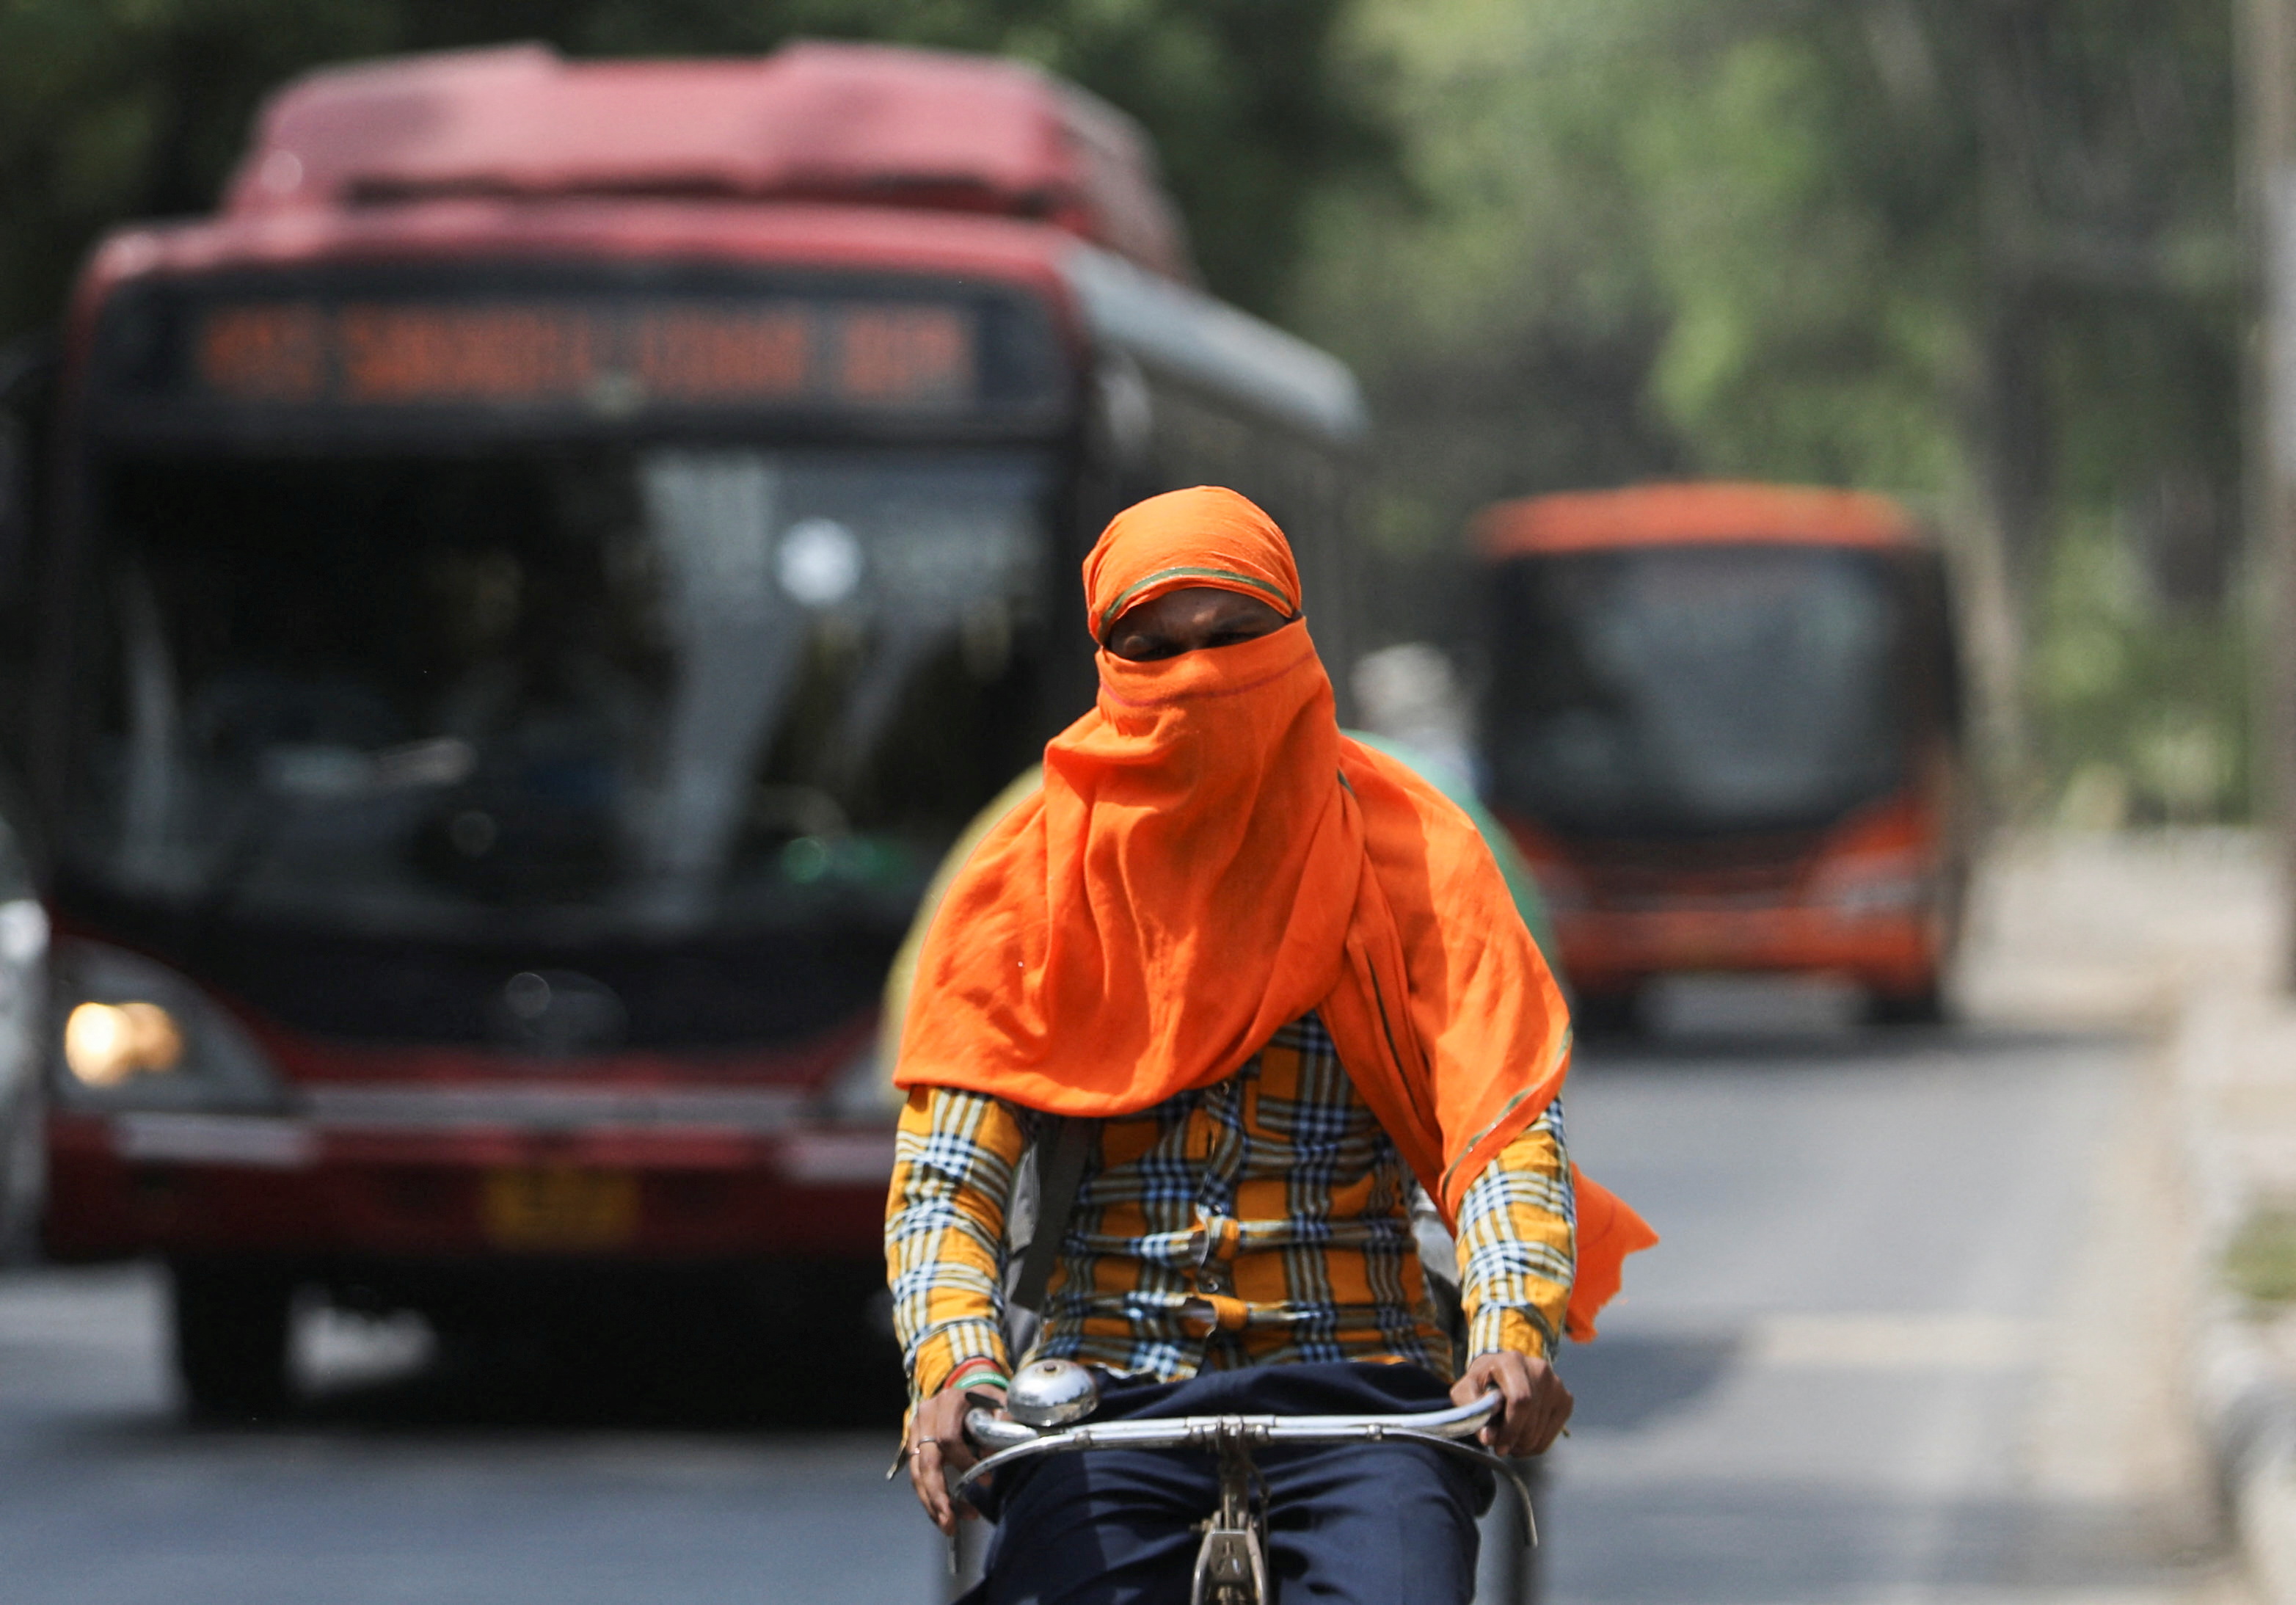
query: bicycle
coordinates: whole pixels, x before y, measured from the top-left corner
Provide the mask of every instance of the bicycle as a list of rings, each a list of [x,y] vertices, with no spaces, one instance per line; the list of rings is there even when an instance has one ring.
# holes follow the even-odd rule
[[[1090,1371],[1070,1361],[1046,1358],[1021,1368],[1008,1388],[1004,1417],[976,1407],[965,1418],[966,1435],[988,1453],[950,1484],[952,1494],[962,1498],[972,1486],[1004,1467],[1046,1455],[1103,1448],[1199,1449],[1218,1456],[1218,1507],[1206,1520],[1193,1574],[1191,1605],[1273,1605],[1266,1555],[1267,1499],[1250,1453],[1257,1445],[1412,1441],[1464,1457],[1504,1477],[1519,1498],[1530,1543],[1538,1543],[1531,1493],[1512,1463],[1480,1446],[1463,1441],[1488,1423],[1502,1402],[1496,1391],[1466,1405],[1415,1413],[1293,1416],[1225,1414],[1091,1423],[1086,1420],[1098,1404],[1098,1387]]]

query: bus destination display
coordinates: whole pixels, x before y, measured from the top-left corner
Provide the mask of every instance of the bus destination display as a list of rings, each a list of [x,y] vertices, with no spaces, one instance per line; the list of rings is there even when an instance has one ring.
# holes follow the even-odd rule
[[[978,312],[969,305],[905,300],[636,300],[539,298],[455,301],[260,300],[212,301],[194,312],[184,366],[193,388],[221,402],[387,407],[557,404],[758,406],[811,404],[870,409],[935,410],[973,401],[980,379]]]

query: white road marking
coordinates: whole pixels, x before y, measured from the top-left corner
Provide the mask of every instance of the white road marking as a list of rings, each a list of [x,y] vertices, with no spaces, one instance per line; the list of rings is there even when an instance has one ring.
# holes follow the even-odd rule
[[[1881,1313],[1800,1313],[1769,1316],[1752,1327],[1741,1360],[1756,1365],[1867,1370],[2007,1370],[2033,1362],[2038,1352],[2040,1328],[2037,1321],[1979,1313],[1948,1312]]]

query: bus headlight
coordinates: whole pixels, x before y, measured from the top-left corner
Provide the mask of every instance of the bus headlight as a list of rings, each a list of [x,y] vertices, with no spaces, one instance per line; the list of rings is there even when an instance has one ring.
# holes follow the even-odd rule
[[[119,1003],[85,1002],[76,1006],[67,1018],[63,1037],[65,1067],[76,1080],[94,1089],[113,1087],[138,1074],[171,1073],[178,1066],[184,1054],[183,1034],[173,1016],[159,1005],[144,1001]]]
[[[62,1019],[57,1099],[66,1107],[113,1109],[254,1112],[277,1107],[281,1083],[264,1054],[241,1025],[182,975],[137,955],[95,943],[74,942],[60,945],[55,954],[56,1018]]]

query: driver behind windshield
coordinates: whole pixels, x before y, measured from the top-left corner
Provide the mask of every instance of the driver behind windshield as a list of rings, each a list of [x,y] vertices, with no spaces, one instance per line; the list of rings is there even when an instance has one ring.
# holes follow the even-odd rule
[[[916,1494],[944,1533],[959,1519],[944,1474],[972,1464],[961,1419],[971,1403],[1000,1404],[1013,1364],[1004,1331],[1005,1208],[1023,1155],[1052,1114],[1094,1123],[1032,1355],[1071,1358],[1102,1374],[1100,1419],[1211,1413],[1416,1412],[1502,1395],[1483,1442],[1508,1456],[1543,1453],[1568,1421],[1572,1400],[1550,1363],[1563,1332],[1585,1338],[1626,1254],[1656,1240],[1633,1212],[1571,1172],[1558,1098],[1570,1058],[1566,1008],[1472,821],[1403,764],[1341,737],[1286,540],[1260,508],[1232,491],[1201,487],[1144,501],[1111,523],[1083,569],[1101,679],[1097,706],[1047,745],[1043,785],[989,829],[950,885],[921,952],[895,1078],[907,1091],[887,1218],[889,1273],[914,1403],[906,1442]],[[1420,1445],[1390,1441],[1267,1453],[1271,1568],[1279,1599],[1464,1604],[1473,1593],[1477,1517],[1493,1493],[1488,1474]],[[1186,1599],[1202,1521],[1218,1501],[1209,1455],[1110,1450],[1042,1459],[1004,1472],[989,1495],[999,1527],[975,1601],[1105,1602]],[[1415,1177],[1456,1232],[1464,1322],[1464,1368],[1431,1305],[1408,1215]]]

